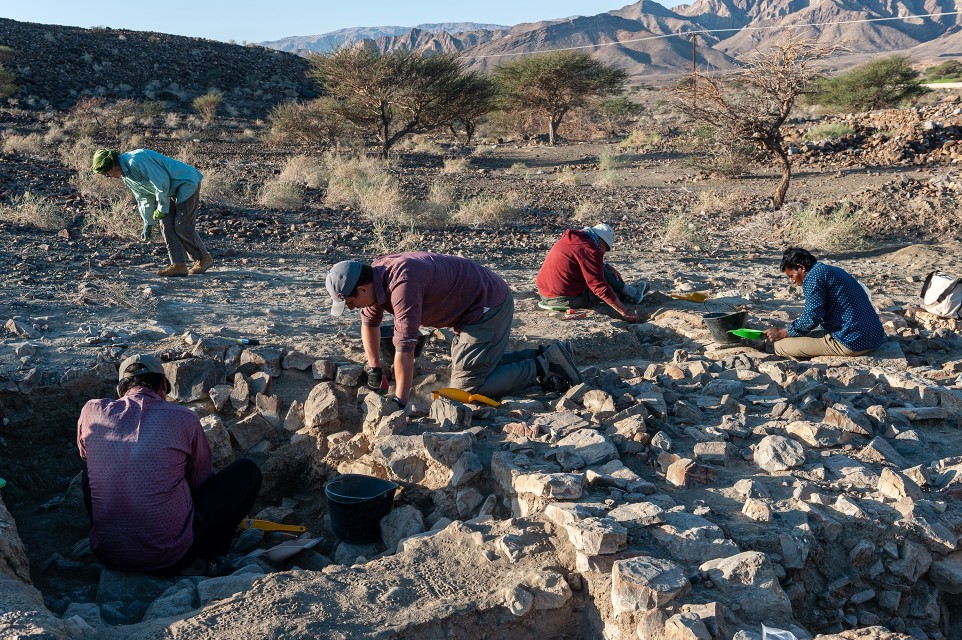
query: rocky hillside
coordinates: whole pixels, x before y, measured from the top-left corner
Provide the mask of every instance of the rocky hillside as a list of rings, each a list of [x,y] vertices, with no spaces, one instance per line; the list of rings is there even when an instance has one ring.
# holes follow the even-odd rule
[[[322,39],[349,32],[351,38],[369,42],[383,52],[400,48],[422,51],[462,52],[473,68],[487,69],[506,56],[557,48],[595,46],[592,56],[626,70],[632,76],[672,73],[690,68],[690,36],[669,36],[704,30],[735,30],[701,35],[706,46],[701,48],[698,63],[707,68],[726,69],[738,58],[775,38],[784,38],[785,29],[759,30],[755,27],[841,22],[846,24],[792,30],[796,34],[827,42],[843,42],[855,55],[929,47],[918,51],[928,57],[961,51],[949,41],[957,37],[962,22],[957,15],[863,23],[859,20],[950,12],[954,7],[938,0],[899,0],[852,3],[845,0],[702,0],[670,9],[652,0],[641,1],[603,14],[520,24],[509,29],[456,31],[449,29],[431,29],[432,25],[381,33],[379,29],[355,29],[302,39],[290,38],[277,42],[304,40],[298,47],[315,49]],[[277,43],[264,44],[281,48]]]
[[[257,46],[243,46],[166,34],[102,28],[88,29],[29,23],[0,18],[0,43],[16,50],[12,65],[17,77],[18,92],[14,96],[23,106],[68,108],[83,96],[103,96],[109,99],[131,98],[163,101],[173,108],[186,108],[195,97],[213,89],[224,91],[224,107],[241,115],[261,116],[277,103],[314,94],[313,84],[306,78],[307,62],[298,56]]]

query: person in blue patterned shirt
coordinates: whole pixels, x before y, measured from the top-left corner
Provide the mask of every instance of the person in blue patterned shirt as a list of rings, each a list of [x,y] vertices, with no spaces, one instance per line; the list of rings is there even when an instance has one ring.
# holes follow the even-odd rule
[[[878,348],[885,340],[884,330],[864,286],[844,269],[819,262],[808,250],[792,247],[785,250],[780,267],[792,283],[802,286],[805,298],[804,312],[785,328],[770,328],[764,331],[765,337],[772,341],[777,355],[803,360],[819,356],[860,356]],[[823,337],[805,337],[819,325],[825,332]]]

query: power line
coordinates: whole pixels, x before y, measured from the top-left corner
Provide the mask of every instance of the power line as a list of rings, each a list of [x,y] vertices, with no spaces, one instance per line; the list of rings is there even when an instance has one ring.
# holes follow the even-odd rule
[[[662,34],[613,42],[522,52],[481,55],[473,56],[469,55],[461,56],[466,59],[483,59],[518,56],[559,51],[566,51],[590,49],[676,37],[735,32],[792,29],[811,27],[817,27],[892,21],[899,21],[917,18],[924,18],[960,15],[962,11],[944,12],[893,17],[885,17],[838,21],[834,22],[818,22],[781,25],[748,26],[740,28],[710,29],[693,30],[667,34]]]

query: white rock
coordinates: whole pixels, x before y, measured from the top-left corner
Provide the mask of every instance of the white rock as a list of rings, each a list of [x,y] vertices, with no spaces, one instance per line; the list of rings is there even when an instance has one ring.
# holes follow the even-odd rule
[[[627,529],[611,518],[586,518],[586,519],[569,523],[565,526],[569,540],[577,551],[590,555],[600,555],[611,554],[621,550],[627,544]]]
[[[665,606],[677,598],[684,595],[690,590],[691,586],[681,566],[669,560],[649,557],[639,557],[616,562],[612,569],[612,605],[616,615],[634,611],[644,611]]]

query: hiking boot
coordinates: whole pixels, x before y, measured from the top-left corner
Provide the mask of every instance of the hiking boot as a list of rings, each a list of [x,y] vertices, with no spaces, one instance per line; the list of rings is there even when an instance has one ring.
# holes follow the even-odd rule
[[[538,381],[543,391],[547,393],[565,393],[571,386],[567,380],[556,374],[549,374],[538,378]]]
[[[574,348],[572,342],[568,341],[564,341],[558,340],[557,343],[564,348],[567,352],[573,356],[574,352]],[[536,355],[540,356],[546,352],[551,346],[551,344],[545,344],[539,346],[536,351]]]
[[[157,274],[164,277],[181,276],[187,276],[189,272],[185,263],[176,263],[158,271]]]
[[[648,288],[648,283],[645,281],[641,281],[634,285],[625,285],[621,293],[623,297],[628,299],[631,304],[641,304],[647,294]]]
[[[214,261],[209,253],[208,255],[203,256],[201,260],[195,261],[194,265],[190,268],[189,273],[193,275],[202,274],[211,267]]]
[[[582,382],[582,378],[572,355],[560,342],[554,341],[545,351],[540,358],[546,365],[546,378],[552,374],[558,375],[564,379],[572,386]]]

